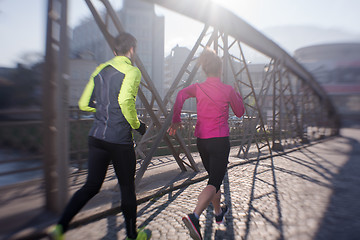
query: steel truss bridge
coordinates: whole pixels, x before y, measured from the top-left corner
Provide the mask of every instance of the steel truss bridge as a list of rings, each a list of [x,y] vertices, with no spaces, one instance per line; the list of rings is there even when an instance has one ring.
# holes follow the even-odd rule
[[[174,137],[170,137],[166,132],[171,122],[172,114],[171,108],[174,97],[179,90],[193,83],[195,75],[199,70],[199,65],[196,60],[200,52],[206,47],[212,47],[223,59],[223,82],[236,86],[243,96],[246,112],[241,124],[236,127],[241,133],[238,137],[238,158],[243,159],[249,158],[249,152],[258,157],[264,153],[269,154],[297,144],[303,144],[312,140],[337,134],[339,129],[339,118],[329,98],[310,74],[286,52],[268,38],[231,12],[210,1],[202,0],[195,1],[187,0],[146,0],[146,2],[153,3],[203,23],[203,28],[185,61],[164,98],[161,98],[140,58],[136,55],[135,63],[141,71],[143,77],[138,96],[145,108],[144,115],[148,116],[148,131],[137,144],[136,150],[141,165],[136,174],[136,184],[140,182],[157,149],[162,144],[166,145],[181,170],[199,171],[184,138],[179,133]],[[69,153],[67,107],[64,100],[68,71],[67,0],[48,0],[45,82],[44,88],[46,103],[44,107],[44,129],[45,133],[44,148],[46,205],[48,209],[56,212],[60,212],[66,201],[67,183],[68,162],[63,160],[68,158]],[[110,47],[114,47],[113,39],[115,35],[110,34],[109,25],[115,26],[117,33],[125,31],[109,0],[100,0],[107,14],[100,13],[91,0],[85,0],[97,24]],[[260,86],[255,84],[254,76],[247,58],[245,49],[251,49],[266,57],[267,61],[262,70]],[[144,88],[150,93],[145,98]],[[151,147],[145,146],[151,141]]]

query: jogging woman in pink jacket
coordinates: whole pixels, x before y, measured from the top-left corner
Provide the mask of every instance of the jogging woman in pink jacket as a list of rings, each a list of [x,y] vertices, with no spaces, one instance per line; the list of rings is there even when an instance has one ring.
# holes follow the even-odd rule
[[[197,101],[197,121],[195,129],[195,135],[197,138],[197,146],[204,166],[209,176],[208,184],[202,191],[198,197],[198,201],[193,213],[186,215],[182,219],[188,229],[192,238],[202,240],[199,221],[199,217],[204,210],[211,202],[214,206],[216,222],[220,224],[223,222],[224,216],[229,208],[225,205],[221,208],[220,203],[221,194],[220,187],[227,169],[228,160],[230,149],[228,120],[229,116],[229,105],[237,117],[241,117],[244,113],[244,107],[242,99],[239,93],[235,91],[233,87],[222,83],[220,78],[222,71],[222,62],[215,52],[207,48],[202,53],[199,60],[203,70],[207,77],[206,82],[193,84],[179,91],[174,106],[174,112],[171,125],[167,132],[171,135],[175,135],[177,130],[181,127],[181,120],[180,116],[182,107],[186,99],[195,97]]]

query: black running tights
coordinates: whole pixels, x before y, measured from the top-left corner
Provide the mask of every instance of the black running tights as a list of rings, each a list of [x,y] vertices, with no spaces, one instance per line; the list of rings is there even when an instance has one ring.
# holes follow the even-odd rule
[[[197,146],[204,166],[209,175],[208,185],[212,185],[216,188],[216,192],[218,192],[222,183],[224,177],[227,169],[228,159],[230,150],[230,146],[229,137],[218,137],[214,138],[204,139],[197,138]]]
[[[120,186],[121,194],[121,208],[125,219],[127,234],[129,238],[136,238],[136,216],[137,212],[136,197],[134,179],[136,163],[136,159],[133,145],[115,144],[107,142],[91,137],[90,136],[88,141],[89,145],[88,173],[86,183],[75,193],[66,207],[58,223],[61,224],[65,232],[68,228],[69,223],[72,219],[82,208],[88,201],[98,193],[103,183],[110,162],[111,160]]]

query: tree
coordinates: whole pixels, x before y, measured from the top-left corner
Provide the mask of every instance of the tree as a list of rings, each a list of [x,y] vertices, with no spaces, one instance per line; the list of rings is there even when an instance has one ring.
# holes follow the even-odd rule
[[[11,90],[13,86],[13,83],[6,78],[8,77],[4,77],[0,76],[0,109],[6,108],[10,106],[11,104]]]
[[[36,64],[29,68],[21,64],[18,64],[16,69],[10,75],[9,80],[14,84],[10,87],[11,97],[10,102],[11,106],[16,107],[25,107],[37,105],[40,105],[40,97],[39,91],[41,79],[41,75],[39,69],[42,64]]]

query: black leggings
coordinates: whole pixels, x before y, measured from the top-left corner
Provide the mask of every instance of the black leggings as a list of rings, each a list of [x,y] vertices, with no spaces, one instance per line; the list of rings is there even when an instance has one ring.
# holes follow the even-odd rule
[[[204,166],[209,175],[208,185],[211,185],[215,187],[217,193],[219,190],[221,185],[227,169],[228,159],[230,150],[230,146],[229,137],[218,137],[216,138],[203,139],[197,138],[197,146]]]
[[[120,186],[121,194],[121,207],[125,219],[127,234],[129,238],[136,238],[136,221],[137,209],[134,179],[136,164],[136,158],[133,145],[129,144],[115,144],[107,142],[91,137],[88,140],[89,148],[88,173],[86,183],[75,193],[66,207],[59,221],[65,232],[68,228],[69,223],[72,219],[90,199],[98,193],[103,183],[110,162],[111,160]]]

